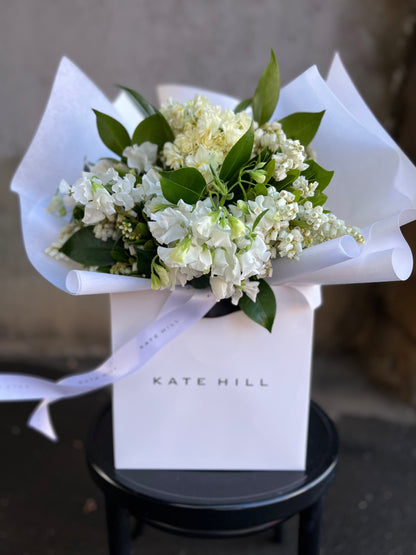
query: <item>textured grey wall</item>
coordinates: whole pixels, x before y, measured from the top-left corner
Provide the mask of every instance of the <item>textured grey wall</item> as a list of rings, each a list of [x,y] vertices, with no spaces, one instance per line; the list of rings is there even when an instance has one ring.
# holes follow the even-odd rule
[[[30,142],[45,105],[57,66],[62,55],[70,56],[111,98],[117,92],[112,83],[123,83],[139,90],[153,100],[155,84],[166,81],[194,84],[243,97],[250,95],[273,47],[277,55],[283,82],[287,82],[315,62],[324,75],[335,50],[339,50],[346,66],[370,105],[379,117],[388,124],[393,99],[403,77],[406,42],[412,27],[412,2],[408,0],[292,0],[287,2],[272,0],[168,0],[148,2],[141,0],[2,0],[0,25],[0,163],[2,194],[0,226],[3,248],[0,269],[0,354],[4,356],[32,356],[83,355],[102,356],[108,349],[108,310],[106,297],[73,298],[56,290],[37,275],[25,258],[20,235],[17,199],[8,190],[9,182],[16,165]]]

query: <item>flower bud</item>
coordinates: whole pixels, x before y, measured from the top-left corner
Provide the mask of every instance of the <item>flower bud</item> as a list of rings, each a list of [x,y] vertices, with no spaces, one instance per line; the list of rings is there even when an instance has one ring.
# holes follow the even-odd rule
[[[229,215],[228,218],[228,222],[230,227],[231,233],[231,240],[233,240],[246,234],[246,228],[245,226],[241,220],[233,216]]]
[[[170,277],[168,272],[163,266],[156,264],[154,266],[154,271],[158,274],[160,286],[162,288],[166,288],[171,285],[170,284]]]
[[[266,179],[266,173],[265,171],[260,169],[255,169],[257,170],[251,170],[249,173],[250,177],[256,181],[258,183],[264,183]]]
[[[171,260],[179,264],[184,264],[186,256],[191,246],[192,241],[191,237],[185,237],[173,250],[171,256]]]
[[[156,290],[161,288],[161,284],[160,280],[156,275],[154,272],[152,272],[151,277],[151,288],[155,290]]]

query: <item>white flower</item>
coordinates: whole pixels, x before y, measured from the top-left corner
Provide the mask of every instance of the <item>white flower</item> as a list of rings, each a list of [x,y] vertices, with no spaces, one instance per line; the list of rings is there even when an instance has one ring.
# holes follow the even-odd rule
[[[131,174],[126,174],[123,178],[119,177],[112,186],[112,190],[114,194],[112,195],[114,203],[118,206],[124,207],[126,211],[132,210],[140,198],[140,196],[135,188],[135,177]]]
[[[80,179],[76,180],[76,181],[70,189],[70,193],[75,202],[84,205],[91,201],[93,197],[92,190],[92,184],[85,171]]]
[[[257,295],[259,291],[259,282],[257,281],[248,281],[248,280],[243,282],[242,286],[242,291],[254,302],[256,301]]]
[[[142,176],[142,184],[138,189],[140,192],[142,200],[146,200],[152,197],[157,195],[161,195],[161,187],[159,179],[159,176],[155,170],[152,169]]]
[[[115,240],[118,236],[118,232],[113,222],[106,222],[104,223],[99,223],[94,226],[93,231],[96,238],[100,239],[105,242],[110,238]]]
[[[268,272],[268,265],[266,264],[270,259],[271,254],[269,249],[258,233],[252,242],[252,243],[249,249],[242,252],[239,257],[241,268],[241,272],[244,279],[253,276],[264,277]]]
[[[90,172],[91,173],[96,175],[101,174],[106,172],[114,167],[114,161],[109,159],[104,158],[100,160],[99,160],[95,165],[91,167]],[[128,170],[127,166],[126,165],[126,170]]]
[[[259,289],[259,281],[250,281],[246,280],[248,281],[243,281],[241,285],[236,287],[232,295],[231,299],[233,304],[236,306],[245,292],[249,298],[255,303]]]
[[[84,224],[89,225],[95,224],[106,218],[111,218],[115,213],[114,203],[111,194],[102,186],[94,192],[93,199],[86,204],[85,207],[84,216],[82,220]]]
[[[147,141],[139,145],[135,144],[131,146],[126,147],[123,152],[123,156],[127,158],[127,164],[130,168],[134,168],[140,173],[149,171],[154,163],[156,163],[158,147],[157,145]]]
[[[293,182],[292,186],[294,189],[301,190],[303,198],[313,197],[319,182],[315,181],[310,183],[304,176],[300,176]]]
[[[213,292],[215,296],[218,301],[232,296],[235,290],[234,285],[228,282],[223,278],[219,276],[214,276],[210,278],[210,285]]]
[[[149,228],[151,233],[158,243],[168,245],[176,241],[180,241],[184,239],[188,232],[190,223],[189,216],[186,211],[182,211],[177,207],[169,207],[152,214],[152,221],[149,222]]]

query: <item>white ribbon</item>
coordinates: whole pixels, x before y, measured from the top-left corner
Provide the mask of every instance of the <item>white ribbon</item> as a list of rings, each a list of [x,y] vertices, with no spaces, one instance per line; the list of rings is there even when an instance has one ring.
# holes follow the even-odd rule
[[[43,399],[32,414],[28,425],[56,442],[57,438],[49,413],[49,405],[53,402],[63,398],[76,396],[88,393],[109,385],[139,370],[161,349],[200,319],[212,308],[216,300],[211,292],[187,289],[173,292],[168,298],[157,320],[117,350],[103,363],[97,368],[88,372],[64,378],[56,382],[32,376],[13,374],[0,374],[0,401],[31,400]]]

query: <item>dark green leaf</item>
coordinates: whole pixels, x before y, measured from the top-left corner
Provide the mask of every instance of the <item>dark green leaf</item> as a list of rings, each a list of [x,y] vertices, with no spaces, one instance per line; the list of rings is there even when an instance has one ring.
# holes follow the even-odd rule
[[[174,135],[168,123],[164,117],[159,111],[143,120],[136,128],[133,134],[132,143],[139,145],[147,141],[158,145],[160,150],[166,142],[170,142],[174,140]]]
[[[197,278],[194,278],[187,283],[193,287],[199,289],[204,289],[209,287],[210,283],[210,279],[209,275],[203,275]]]
[[[137,268],[138,266],[137,272],[140,274],[150,278],[151,274],[151,264],[153,259],[157,254],[157,250],[148,250],[136,248],[137,261]]]
[[[118,262],[128,263],[130,258],[129,253],[125,250],[124,246],[124,242],[123,238],[119,238],[116,242],[114,246],[111,251],[111,255],[114,260]]]
[[[311,112],[300,112],[294,113],[280,120],[283,130],[288,138],[293,139],[298,139],[302,145],[307,146],[311,141],[315,135],[320,125],[323,116],[326,110],[317,113]]]
[[[148,117],[158,112],[158,110],[141,95],[137,92],[129,88],[119,85],[118,87],[125,91],[144,116]]]
[[[131,140],[129,134],[122,124],[113,118],[96,110],[93,110],[96,116],[97,127],[99,135],[104,144],[111,150],[120,156],[121,156],[125,148],[131,144]]]
[[[253,99],[251,98],[250,98],[240,102],[234,109],[234,113],[238,113],[244,110],[249,106],[251,105]]]
[[[280,77],[279,70],[273,50],[272,49],[271,54],[270,62],[261,76],[255,93],[252,100],[252,104],[254,120],[261,126],[269,120],[275,110],[280,94]]]
[[[93,232],[93,226],[88,226],[79,230],[70,237],[61,248],[60,251],[73,260],[85,266],[106,266],[113,265],[114,261],[111,252],[115,244],[114,240],[108,239],[105,242],[96,238]]]
[[[236,142],[225,158],[221,168],[219,176],[223,181],[227,181],[231,179],[251,157],[254,141],[254,136],[253,121],[244,135]]]
[[[83,219],[85,211],[85,207],[82,205],[76,205],[73,209],[73,219],[79,221]]]
[[[305,170],[301,173],[308,181],[312,182],[317,181],[319,184],[316,190],[322,192],[329,184],[334,174],[334,171],[330,171],[323,168],[313,160],[307,160],[306,163],[310,166]]]
[[[183,168],[170,172],[160,171],[160,181],[163,194],[166,199],[173,204],[177,204],[181,199],[188,204],[195,204],[201,197],[205,191],[206,187],[206,183],[202,174],[195,168]]]
[[[251,301],[245,293],[239,302],[239,306],[244,313],[255,322],[266,328],[271,333],[276,313],[276,300],[272,289],[263,279],[259,279],[259,291],[257,297],[256,302]]]

